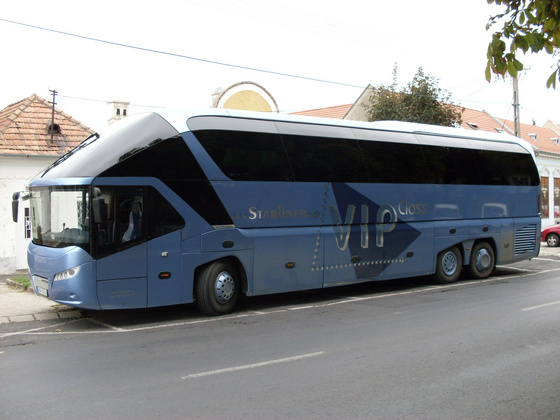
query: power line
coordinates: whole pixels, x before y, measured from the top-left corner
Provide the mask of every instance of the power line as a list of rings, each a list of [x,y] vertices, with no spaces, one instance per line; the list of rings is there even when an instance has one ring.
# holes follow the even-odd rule
[[[59,94],[58,96],[63,98],[70,99],[89,101],[93,102],[106,103],[110,103],[114,101],[112,101],[96,99],[81,97],[62,95]],[[129,104],[136,107],[153,108],[166,108],[162,106],[147,105],[144,105],[132,103]]]
[[[357,85],[321,79],[285,73],[239,65],[204,59],[181,54],[152,49],[123,43],[105,40],[58,30],[0,18],[0,21],[26,27],[54,33],[100,43],[152,53],[175,57],[211,64],[246,70],[254,71],[264,73],[280,76],[336,85],[364,89],[364,86]]]

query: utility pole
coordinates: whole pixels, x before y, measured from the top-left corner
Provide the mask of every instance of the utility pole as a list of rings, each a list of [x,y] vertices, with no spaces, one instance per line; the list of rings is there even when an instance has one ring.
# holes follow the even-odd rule
[[[49,92],[51,92],[52,96],[52,102],[48,102],[52,104],[52,117],[50,131],[51,129],[51,142],[53,141],[54,137],[54,123],[56,99],[56,94],[59,93],[55,90],[57,89],[51,90],[49,88]]]
[[[518,78],[516,75],[513,79],[513,97],[514,119],[514,133],[516,137],[521,137],[520,123],[519,108],[520,107],[519,102],[519,97]]]

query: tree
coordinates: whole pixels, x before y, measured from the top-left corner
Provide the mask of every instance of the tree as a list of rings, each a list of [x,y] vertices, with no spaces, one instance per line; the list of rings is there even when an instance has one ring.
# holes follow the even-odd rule
[[[491,17],[487,26],[487,30],[498,23],[503,21],[503,28],[492,35],[492,39],[488,47],[487,57],[486,80],[491,81],[492,72],[505,77],[506,73],[516,78],[518,71],[523,70],[523,64],[516,58],[516,53],[521,51],[525,54],[529,51],[536,53],[544,50],[555,57],[554,70],[546,82],[547,87],[556,87],[556,81],[560,79],[560,0],[487,0],[489,4],[506,5],[506,11]]]
[[[374,87],[370,99],[370,104],[366,106],[366,112],[368,116],[368,121],[394,120],[423,123],[447,126],[454,126],[461,123],[461,116],[464,109],[459,109],[450,101],[451,94],[438,86],[438,79],[424,73],[421,66],[411,82],[397,93],[397,66],[395,65],[393,72],[393,83],[388,86],[382,85]]]

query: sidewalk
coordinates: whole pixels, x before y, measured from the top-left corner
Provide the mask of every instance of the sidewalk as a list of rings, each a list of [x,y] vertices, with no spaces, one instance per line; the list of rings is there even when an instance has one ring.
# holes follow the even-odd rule
[[[77,309],[67,306],[58,304],[52,301],[34,294],[33,291],[25,291],[20,288],[12,287],[8,285],[10,277],[17,276],[17,274],[12,275],[0,275],[0,324],[31,321],[36,321],[57,319],[78,317],[82,313]]]

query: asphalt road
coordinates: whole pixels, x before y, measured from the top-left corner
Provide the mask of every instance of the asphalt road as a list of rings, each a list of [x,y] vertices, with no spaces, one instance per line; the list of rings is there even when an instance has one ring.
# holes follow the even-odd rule
[[[448,286],[428,285],[424,278],[246,299],[235,314],[219,318],[202,317],[191,305],[151,310],[91,313],[86,318],[0,325],[0,418],[75,419],[95,418],[134,419],[203,418],[207,419],[362,418],[404,419],[560,419],[560,257],[548,256],[498,269],[493,277],[484,281],[464,281]]]

